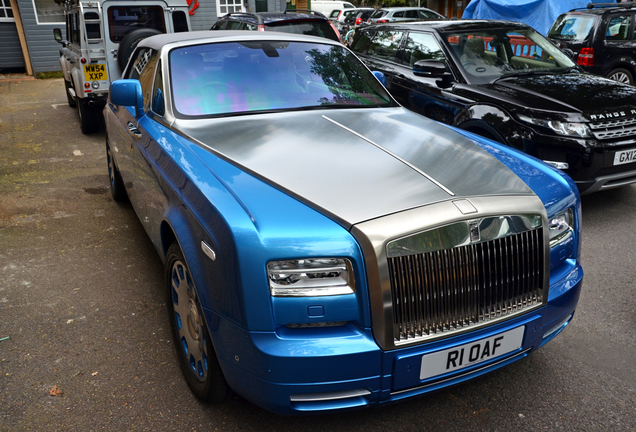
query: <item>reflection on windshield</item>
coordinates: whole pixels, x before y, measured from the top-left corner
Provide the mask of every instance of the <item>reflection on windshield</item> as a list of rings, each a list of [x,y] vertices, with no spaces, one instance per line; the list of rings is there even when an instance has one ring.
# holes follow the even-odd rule
[[[177,113],[186,116],[221,115],[259,111],[339,107],[393,106],[393,102],[383,87],[367,69],[348,51],[342,47],[316,43],[274,42],[254,42],[238,43],[234,42],[191,46],[174,49],[170,54],[170,65],[173,100]]]
[[[557,73],[568,71],[575,66],[573,62],[540,34],[531,29],[518,29],[514,31],[503,29],[494,29],[485,31],[445,34],[445,40],[450,50],[459,62],[459,66],[463,68],[469,81],[474,84],[481,84],[491,82],[508,76],[541,73]]]

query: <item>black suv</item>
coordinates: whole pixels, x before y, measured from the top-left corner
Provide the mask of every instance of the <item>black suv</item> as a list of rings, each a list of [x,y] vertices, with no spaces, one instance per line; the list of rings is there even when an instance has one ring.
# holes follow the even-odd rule
[[[298,11],[278,12],[246,13],[231,13],[220,17],[210,30],[242,30],[265,31],[273,31],[317,36],[341,42],[341,38],[339,33],[329,19],[319,12],[313,11],[296,10]]]
[[[597,4],[589,4],[587,8],[574,9],[559,16],[548,33],[548,38],[565,52],[571,55],[578,65],[588,72],[611,78],[615,80],[633,85],[636,77],[636,41],[634,37],[634,23],[636,11],[636,2],[629,3]]]
[[[535,30],[523,24],[503,21],[441,20],[416,23],[401,23],[370,26],[357,30],[352,48],[370,69],[384,74],[388,90],[405,107],[434,119],[506,144],[538,158],[568,173],[577,184],[583,194],[636,182],[636,88],[581,71],[571,59]]]

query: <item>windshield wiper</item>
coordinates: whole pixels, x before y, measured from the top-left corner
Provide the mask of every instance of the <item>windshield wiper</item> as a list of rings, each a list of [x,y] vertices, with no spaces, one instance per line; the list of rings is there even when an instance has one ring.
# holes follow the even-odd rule
[[[492,84],[496,82],[510,78],[528,76],[547,75],[560,74],[569,72],[573,70],[577,70],[576,67],[557,67],[559,68],[549,69],[523,70],[509,72],[502,75],[496,78],[489,83]]]

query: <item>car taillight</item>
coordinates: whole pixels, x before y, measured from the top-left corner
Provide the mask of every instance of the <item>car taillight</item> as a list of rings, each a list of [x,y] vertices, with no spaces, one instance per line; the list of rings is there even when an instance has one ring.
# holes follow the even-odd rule
[[[362,23],[362,19],[359,17],[355,19],[355,25],[360,25]]]
[[[265,31],[265,26],[261,24],[262,25],[258,25],[258,31]]]
[[[332,21],[328,21],[338,38],[338,40],[341,44],[342,43],[342,39],[340,33],[336,28]]]
[[[578,55],[577,60],[577,64],[583,66],[593,66],[594,64],[594,49],[592,48],[582,48]]]
[[[379,20],[375,23],[387,23],[390,21],[386,19],[382,19],[384,20]]]

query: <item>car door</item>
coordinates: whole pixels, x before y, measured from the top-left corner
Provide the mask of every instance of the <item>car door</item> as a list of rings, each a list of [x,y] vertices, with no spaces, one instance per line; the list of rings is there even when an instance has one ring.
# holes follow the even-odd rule
[[[397,75],[403,73],[398,61],[397,57],[399,50],[405,31],[401,30],[387,29],[380,28],[376,32],[372,29],[363,29],[360,36],[355,40],[352,48],[361,58],[372,71],[378,71],[383,73],[387,80],[387,89],[399,102],[402,95],[396,93],[404,89],[394,87]]]
[[[458,113],[465,108],[465,103],[452,95],[452,85],[445,89],[439,84],[440,79],[436,77],[416,76],[413,71],[414,65],[421,60],[433,60],[448,64],[447,57],[441,45],[433,33],[425,32],[410,31],[406,36],[398,57],[401,71],[395,75],[392,87],[401,104],[414,111],[438,121],[451,124]],[[453,76],[452,82],[456,81],[457,77]],[[449,73],[453,73],[450,68]]]
[[[155,245],[161,244],[158,229],[160,225],[159,221],[166,204],[166,197],[161,185],[157,171],[153,161],[161,160],[160,154],[164,151],[157,141],[163,129],[162,120],[165,113],[164,88],[163,76],[159,54],[151,49],[146,64],[139,68],[139,80],[141,84],[143,97],[144,113],[130,131],[133,138],[133,186],[138,199],[133,205],[149,236]],[[191,67],[199,67],[194,63]]]
[[[610,76],[614,79],[620,79],[624,82],[632,82],[635,77],[631,76],[629,81],[624,78],[617,75],[630,74],[630,70],[636,65],[636,55],[633,53],[636,47],[636,43],[633,38],[634,18],[633,14],[629,12],[611,16],[607,22],[607,27],[605,32],[604,49],[601,49],[596,60],[597,64],[603,65],[603,69],[598,71],[603,75]]]

